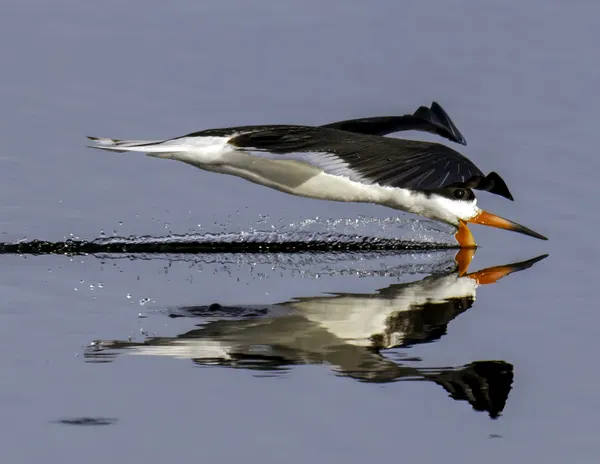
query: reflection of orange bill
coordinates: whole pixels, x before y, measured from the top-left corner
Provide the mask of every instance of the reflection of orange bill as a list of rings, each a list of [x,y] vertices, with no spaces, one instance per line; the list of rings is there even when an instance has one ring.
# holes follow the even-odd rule
[[[475,254],[475,248],[461,248],[456,255],[455,258],[458,268],[458,275],[462,277],[467,273],[470,264]]]
[[[510,274],[516,270],[511,266],[497,266],[472,273],[466,276],[476,281],[478,284],[483,285],[491,284]]]
[[[512,273],[529,268],[534,264],[549,256],[546,254],[529,260],[517,263],[492,267],[475,272],[470,274],[466,274],[466,276],[476,281],[480,285],[484,285],[491,284]],[[464,251],[460,250],[459,254]],[[472,251],[470,250],[463,250],[466,251]]]

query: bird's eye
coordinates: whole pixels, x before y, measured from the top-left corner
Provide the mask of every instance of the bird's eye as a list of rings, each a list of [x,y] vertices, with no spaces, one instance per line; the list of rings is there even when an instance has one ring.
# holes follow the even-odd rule
[[[466,195],[466,193],[464,189],[456,189],[454,192],[454,198],[459,200],[464,198]]]

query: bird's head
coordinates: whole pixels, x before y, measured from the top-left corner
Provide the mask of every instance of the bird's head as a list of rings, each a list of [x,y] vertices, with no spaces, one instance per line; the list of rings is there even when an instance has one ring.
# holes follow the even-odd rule
[[[473,237],[467,226],[468,223],[484,225],[513,231],[546,241],[546,237],[524,226],[488,212],[477,206],[477,199],[473,191],[469,188],[456,187],[430,191],[429,196],[431,203],[431,216],[455,226],[458,230],[455,236],[460,246],[464,248],[471,248],[476,247]]]

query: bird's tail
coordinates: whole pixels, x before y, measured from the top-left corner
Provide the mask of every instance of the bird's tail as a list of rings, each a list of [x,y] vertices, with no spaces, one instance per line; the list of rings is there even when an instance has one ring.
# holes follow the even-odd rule
[[[173,153],[184,151],[190,148],[184,144],[176,143],[171,140],[123,140],[101,137],[96,137],[88,136],[87,138],[97,143],[94,145],[87,145],[87,147],[122,153],[125,152],[140,152],[145,153],[150,156],[168,158]]]
[[[119,152],[132,151],[125,148],[129,148],[140,147],[149,144],[155,144],[160,143],[160,141],[140,140],[123,140],[101,137],[96,137],[88,136],[87,138],[97,143],[97,145],[91,145],[88,147],[92,148],[107,149],[111,151],[117,151]]]

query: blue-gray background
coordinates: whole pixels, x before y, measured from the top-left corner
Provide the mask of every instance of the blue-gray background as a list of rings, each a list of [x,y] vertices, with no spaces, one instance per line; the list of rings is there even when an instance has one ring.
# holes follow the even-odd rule
[[[1,256],[0,355],[1,454],[5,462],[22,463],[51,458],[68,462],[203,460],[214,462],[255,459],[265,462],[388,459],[503,462],[507,459],[594,462],[598,454],[598,316],[595,297],[598,223],[597,145],[600,69],[599,3],[590,1],[422,2],[258,1],[36,1],[4,3],[0,17],[0,240],[94,238],[102,233],[125,235],[248,230],[268,216],[266,228],[313,218],[392,217],[395,213],[375,206],[325,203],[288,196],[234,178],[205,173],[180,163],[87,150],[85,135],[125,138],[166,138],[205,128],[260,123],[321,123],[361,116],[407,113],[436,99],[444,106],[469,142],[462,150],[485,171],[496,170],[507,180],[516,202],[480,194],[481,205],[549,236],[549,243],[477,226],[473,232],[482,246],[473,264],[478,268],[550,253],[536,268],[480,291],[474,310],[454,322],[443,341],[412,350],[430,365],[457,365],[480,359],[503,359],[515,364],[515,385],[501,420],[494,421],[451,399],[436,384],[410,383],[375,386],[335,377],[326,367],[298,367],[279,379],[256,377],[244,370],[196,369],[189,360],[124,357],[109,364],[85,364],[80,353],[95,338],[125,338],[145,323],[157,332],[177,332],[164,315],[138,320],[139,298],[151,298],[153,311],[175,304],[268,303],[331,291],[372,291],[392,283],[394,278],[292,278],[292,266],[277,271],[245,261],[195,266],[157,262],[57,257]],[[68,427],[51,421],[78,416],[115,417],[116,424],[104,427]]]

